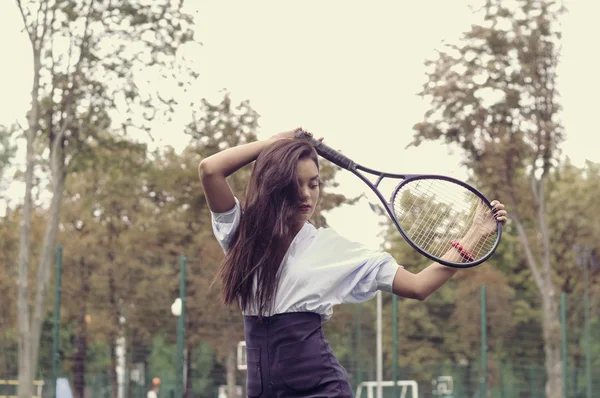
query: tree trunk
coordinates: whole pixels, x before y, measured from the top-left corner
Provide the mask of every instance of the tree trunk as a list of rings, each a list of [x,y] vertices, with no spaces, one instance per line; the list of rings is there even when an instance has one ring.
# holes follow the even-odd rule
[[[543,300],[543,329],[544,341],[545,365],[547,376],[547,380],[545,388],[546,392],[546,398],[563,398],[563,383],[561,347],[561,331],[557,301],[555,297],[548,297],[548,295],[544,295]]]
[[[115,318],[114,319],[114,328],[109,334],[110,356],[111,361],[110,374],[110,380],[113,398],[118,398],[117,357],[117,346],[118,334],[120,330],[120,319],[121,315],[117,299],[116,285],[113,272],[109,271],[109,300],[114,311]]]
[[[545,211],[545,193],[544,189],[545,179],[543,178],[532,183],[532,190],[536,204],[538,223],[538,233],[541,245],[541,269],[534,255],[532,247],[520,218],[514,195],[510,195],[513,212],[512,218],[514,222],[525,252],[527,263],[532,273],[537,288],[540,294],[542,305],[542,328],[544,344],[545,364],[547,379],[545,388],[546,392],[546,398],[563,398],[563,385],[561,339],[561,329],[558,302],[555,285],[552,280],[552,271],[550,259],[550,249],[549,234]]]
[[[89,283],[89,275],[83,257],[80,261],[80,280],[81,284],[80,289],[80,299],[79,328],[79,332],[75,339],[75,351],[73,369],[73,385],[75,398],[84,398],[86,381],[85,380],[87,349],[87,323],[86,319],[87,311],[87,301],[90,288]]]
[[[19,339],[19,357],[18,394],[19,398],[31,398],[33,394],[34,363],[32,356],[32,346],[29,301],[29,287],[28,283],[30,256],[30,232],[32,208],[32,197],[34,162],[34,143],[38,127],[39,104],[38,99],[40,80],[40,50],[34,46],[33,57],[34,68],[33,75],[33,84],[31,94],[31,109],[28,116],[28,129],[26,133],[26,157],[25,190],[23,207],[20,226],[20,235],[18,265],[19,269],[18,284],[18,299],[17,304]]]
[[[50,281],[51,270],[56,251],[56,245],[59,221],[60,221],[60,207],[65,184],[64,161],[62,145],[55,147],[59,151],[53,159],[53,195],[50,210],[50,217],[47,222],[40,259],[37,271],[36,298],[33,318],[31,324],[31,358],[33,375],[35,375],[38,361],[41,330],[44,318],[46,314],[46,306],[47,294]]]
[[[558,297],[553,279],[550,248],[549,229],[547,223],[545,192],[546,171],[545,170],[537,185],[537,189],[534,193],[536,199],[539,230],[539,234],[541,242],[542,254],[543,285],[540,289],[542,297],[543,319],[543,327],[545,359],[545,365],[547,374],[546,393],[546,398],[560,398],[564,396],[563,387],[562,359],[561,344],[561,328],[558,301]]]
[[[87,344],[87,327],[85,319],[85,308],[80,315],[80,332],[75,338],[75,351],[73,367],[73,380],[74,398],[84,398],[85,386],[86,385],[85,378],[86,366]]]

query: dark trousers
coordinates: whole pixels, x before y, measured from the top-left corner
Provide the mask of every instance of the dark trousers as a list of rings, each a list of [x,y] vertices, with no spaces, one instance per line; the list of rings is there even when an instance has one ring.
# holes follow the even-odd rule
[[[247,392],[249,398],[291,397],[314,398],[353,397],[346,370],[339,364],[325,337],[321,327],[321,318],[317,313],[302,312],[279,314],[269,317],[263,317],[260,322],[256,316],[244,316],[247,357]]]

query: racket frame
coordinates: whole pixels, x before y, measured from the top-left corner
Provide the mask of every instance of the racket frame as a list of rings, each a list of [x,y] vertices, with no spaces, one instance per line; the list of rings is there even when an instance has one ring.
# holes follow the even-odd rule
[[[437,263],[455,268],[469,268],[474,267],[486,261],[493,255],[499,244],[502,233],[502,224],[496,220],[497,228],[497,235],[492,249],[483,257],[474,261],[470,262],[459,263],[445,260],[439,257],[432,255],[421,248],[409,238],[398,221],[396,217],[392,201],[398,191],[404,186],[412,181],[421,180],[442,180],[457,184],[468,190],[477,196],[492,210],[493,208],[490,202],[479,190],[464,182],[454,178],[442,175],[432,174],[402,174],[383,172],[366,167],[353,161],[349,158],[339,152],[308,135],[305,131],[300,130],[295,134],[296,138],[304,139],[310,142],[317,152],[321,156],[342,168],[348,170],[364,182],[376,195],[384,206],[386,212],[405,241],[415,250],[422,255]],[[398,179],[402,180],[395,188],[392,192],[388,201],[378,189],[379,184],[386,178]],[[365,175],[359,171],[371,174],[377,177],[375,184]]]

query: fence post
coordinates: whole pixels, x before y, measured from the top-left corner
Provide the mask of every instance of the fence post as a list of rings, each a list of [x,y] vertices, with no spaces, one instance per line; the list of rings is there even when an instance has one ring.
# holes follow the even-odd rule
[[[60,326],[60,317],[61,295],[62,271],[62,257],[63,249],[62,245],[58,245],[57,255],[56,280],[55,295],[54,322],[53,349],[52,356],[53,378],[53,386],[52,397],[56,398],[56,387],[58,375],[59,348]]]
[[[533,364],[529,366],[530,382],[530,391],[531,389],[530,395],[532,398],[536,398],[537,397],[537,393],[535,381],[535,369]]]
[[[355,348],[356,355],[355,359],[356,363],[356,386],[358,387],[362,382],[361,356],[362,349],[361,344],[361,324],[362,326],[361,317],[361,309],[360,305],[356,305],[355,309],[356,329],[356,350]]]
[[[481,359],[482,363],[481,390],[480,398],[486,398],[487,394],[487,332],[486,293],[486,287],[484,284],[481,288],[481,297],[480,301],[481,311]]]
[[[595,259],[592,251],[590,248],[582,246],[574,245],[573,247],[576,252],[577,264],[583,266],[584,270],[584,328],[585,350],[586,396],[588,398],[592,398],[592,387],[591,364],[591,350],[590,341],[589,318],[589,265],[595,265]]]
[[[179,288],[180,292],[181,308],[181,312],[178,318],[177,333],[177,351],[176,374],[176,384],[175,389],[176,391],[175,398],[183,398],[185,392],[184,377],[183,377],[185,368],[184,361],[185,339],[185,299],[186,259],[184,255],[181,255],[180,260],[180,284]]]
[[[589,311],[590,313],[589,294],[589,276],[588,263],[584,261],[584,283],[585,287],[584,296],[584,311],[585,323],[584,325],[585,341],[586,348],[585,349],[586,354],[585,358],[586,362],[585,368],[586,374],[586,398],[592,398],[592,387],[591,364],[591,356],[590,333],[590,318]]]

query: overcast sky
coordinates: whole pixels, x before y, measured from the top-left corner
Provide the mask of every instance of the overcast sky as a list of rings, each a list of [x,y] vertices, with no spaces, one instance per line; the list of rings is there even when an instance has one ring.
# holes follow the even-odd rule
[[[465,178],[465,172],[460,166],[460,153],[450,153],[448,148],[438,143],[428,143],[418,148],[404,149],[411,139],[413,124],[421,120],[428,105],[416,95],[425,79],[423,61],[434,56],[443,39],[453,41],[475,21],[465,0],[423,0],[416,2],[385,1],[353,2],[335,0],[294,2],[288,1],[186,1],[196,21],[196,38],[204,44],[194,48],[195,69],[201,75],[196,98],[220,99],[225,88],[235,101],[250,100],[252,106],[261,115],[259,138],[267,138],[276,132],[301,126],[324,138],[328,144],[343,151],[361,164],[394,172],[440,173]],[[600,161],[600,145],[599,130],[595,122],[600,84],[596,77],[600,59],[596,41],[600,32],[596,19],[600,12],[600,3],[596,0],[566,1],[570,11],[563,19],[563,47],[559,83],[567,140],[563,146],[564,152],[579,166],[586,160]],[[0,3],[0,51],[4,59],[0,66],[0,124],[9,124],[26,113],[31,85],[31,51],[14,0]],[[378,223],[364,200],[354,207],[347,206],[332,212],[328,218],[332,226],[343,235],[373,247],[380,245]],[[181,128],[189,120],[183,111],[171,125],[156,125],[152,133],[157,140],[150,145],[171,145],[180,150],[189,142]],[[341,191],[351,196],[363,192],[366,187],[350,173],[339,173]],[[14,186],[10,195],[22,197],[22,188]]]

